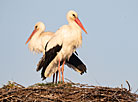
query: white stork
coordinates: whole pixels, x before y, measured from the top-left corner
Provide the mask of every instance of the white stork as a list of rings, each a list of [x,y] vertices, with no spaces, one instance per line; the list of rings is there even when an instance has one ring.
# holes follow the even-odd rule
[[[27,44],[29,42],[28,46],[30,50],[37,53],[41,53],[45,54],[45,46],[48,41],[55,35],[53,32],[44,32],[45,30],[45,25],[41,22],[37,22],[39,23],[35,24],[34,30],[28,39],[25,44]],[[69,61],[66,62],[67,65],[77,71],[81,73],[82,75],[85,71],[86,73],[86,67],[80,59],[74,54],[73,53]],[[40,60],[38,65],[37,66],[37,71],[39,71],[42,67],[44,60],[44,56],[46,55],[44,55],[41,60]],[[56,78],[56,82],[57,82],[57,78],[58,72],[57,70]],[[54,81],[55,73],[53,76],[53,83]]]
[[[64,83],[64,78],[63,73],[65,61],[68,62],[70,57],[71,57],[72,53],[75,52],[76,48],[80,47],[82,43],[82,33],[81,28],[87,34],[86,30],[85,29],[82,24],[78,18],[78,16],[76,12],[72,10],[70,10],[67,14],[67,19],[69,24],[61,27],[55,32],[55,36],[50,39],[46,45],[45,50],[46,50],[45,55],[45,65],[43,67],[42,71],[41,76],[43,79],[43,80],[55,73],[58,69],[59,73],[59,81],[61,81],[60,76],[60,66],[62,62],[62,80]]]

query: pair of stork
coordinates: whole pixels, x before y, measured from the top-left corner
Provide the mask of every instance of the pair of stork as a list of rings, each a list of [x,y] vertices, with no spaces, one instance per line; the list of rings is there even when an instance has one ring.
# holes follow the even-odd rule
[[[82,73],[86,72],[86,67],[84,63],[79,59],[75,53],[76,52],[76,48],[80,47],[82,43],[82,33],[81,29],[87,34],[86,30],[85,29],[80,21],[76,12],[72,10],[71,10],[67,13],[67,17],[66,15],[69,24],[68,25],[64,25],[58,29],[55,33],[53,32],[44,32],[45,30],[45,26],[42,22],[38,22],[35,26],[34,30],[28,39],[25,44],[26,44],[29,42],[28,46],[30,50],[35,52],[38,53],[43,53],[43,56],[39,62],[37,66],[37,71],[41,70],[42,68],[41,76],[43,80],[52,75],[53,75],[53,81],[54,83],[55,72],[56,74],[56,83],[57,81],[57,76],[59,72],[59,81],[61,81],[61,73],[62,71],[62,80],[64,83],[64,73],[63,75],[64,68],[64,64],[65,64],[81,74],[84,74]],[[60,65],[62,65],[61,71],[60,73]]]

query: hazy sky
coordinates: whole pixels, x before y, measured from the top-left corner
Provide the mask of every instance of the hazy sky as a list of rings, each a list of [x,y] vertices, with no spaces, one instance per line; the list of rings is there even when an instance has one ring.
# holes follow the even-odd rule
[[[61,26],[68,23],[66,19],[66,14],[70,9],[75,10],[78,14],[80,19],[89,34],[87,36],[83,31],[83,43],[81,48],[77,49],[80,57],[87,66],[87,74],[81,75],[65,66],[65,77],[75,82],[83,83],[91,85],[97,85],[115,87],[120,87],[122,83],[125,88],[129,88],[128,87],[125,81],[128,80],[132,88],[133,92],[138,88],[138,0],[67,0],[17,0],[0,0],[0,25],[1,31],[0,44],[1,48],[0,59],[0,86],[7,83],[10,80],[14,81],[23,85],[27,86],[31,85],[35,83],[42,82],[41,80],[40,72],[36,72],[36,66],[42,55],[42,54],[36,55],[29,51],[28,46],[24,44],[32,32],[34,28],[35,22],[42,21],[46,26],[46,31],[52,31],[54,32]],[[52,81],[52,77],[44,81],[43,82],[48,82]]]

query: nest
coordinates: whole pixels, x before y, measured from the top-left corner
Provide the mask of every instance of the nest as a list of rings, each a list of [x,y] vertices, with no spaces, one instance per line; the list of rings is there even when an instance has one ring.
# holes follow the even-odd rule
[[[138,95],[130,92],[130,90],[128,90],[125,88],[113,88],[109,87],[93,86],[89,86],[85,84],[73,83],[72,82],[55,84],[49,83],[47,84],[39,83],[32,86],[30,86],[26,88],[23,86],[14,82],[9,82],[9,84],[8,85],[4,85],[1,89],[0,87],[0,102],[8,102],[6,101],[12,102],[10,101],[19,102],[23,102],[27,101],[32,102],[36,101],[39,102],[77,102],[136,102],[138,97]]]

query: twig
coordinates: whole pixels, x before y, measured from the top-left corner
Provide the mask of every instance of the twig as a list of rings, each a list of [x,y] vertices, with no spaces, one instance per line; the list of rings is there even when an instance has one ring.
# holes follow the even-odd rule
[[[25,87],[15,82],[12,83],[15,84],[23,88],[25,88]]]
[[[27,95],[26,96],[24,100],[25,102],[27,98],[33,93],[35,92],[32,92]]]
[[[123,89],[123,84],[121,84],[121,88]]]
[[[134,93],[135,95],[138,91],[138,88]]]
[[[75,84],[75,83],[70,80],[66,78],[64,79],[70,82],[70,83]]]
[[[126,82],[128,85],[129,90],[127,91],[131,91],[131,88],[129,83],[126,79]]]

